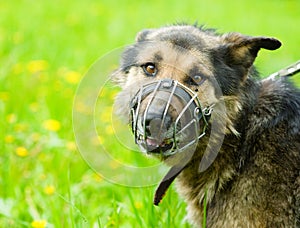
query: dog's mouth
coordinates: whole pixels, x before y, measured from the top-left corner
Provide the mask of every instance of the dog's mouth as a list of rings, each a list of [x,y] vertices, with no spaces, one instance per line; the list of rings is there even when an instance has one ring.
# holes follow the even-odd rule
[[[205,135],[205,131],[212,111],[212,107],[203,109],[196,93],[187,87],[178,82],[171,79],[163,79],[142,86],[133,98],[131,102],[131,123],[132,131],[135,137],[135,141],[139,146],[143,152],[159,155],[163,158],[167,158],[173,155],[183,152],[194,153],[190,148],[195,148],[198,143],[199,139]],[[186,166],[187,162],[178,161],[170,170],[161,182],[155,194],[154,204],[158,205],[168,188],[174,180]]]
[[[166,157],[172,154],[176,151],[176,144],[175,140],[173,136],[174,129],[172,127],[167,131],[164,127],[160,127],[162,126],[162,121],[158,119],[153,119],[149,125],[145,127],[147,128],[145,130],[143,127],[143,123],[140,122],[142,121],[138,121],[138,124],[137,129],[135,133],[136,137],[135,139],[141,150],[149,154],[158,155],[164,157]]]
[[[162,153],[166,153],[168,151],[172,150],[172,149],[174,146],[173,139],[165,139],[161,142],[160,142],[155,139],[147,138],[146,141],[146,143],[148,147],[148,151],[152,153],[157,153],[161,154]]]
[[[137,143],[142,151],[147,153],[150,154],[162,156],[166,157],[174,153],[175,151],[176,145],[173,140],[173,138],[168,138],[161,140],[159,140],[155,138],[148,137],[145,139],[144,140],[142,136],[139,137],[143,139],[138,139],[136,143]]]
[[[177,81],[170,79],[163,79],[142,86],[133,98],[131,102],[131,126],[135,139],[136,144],[139,145],[142,151],[148,153],[160,154],[166,157],[185,150],[192,145],[197,144],[199,139],[205,135],[205,131],[211,114],[212,107],[208,108],[202,109],[200,100],[195,92]]]

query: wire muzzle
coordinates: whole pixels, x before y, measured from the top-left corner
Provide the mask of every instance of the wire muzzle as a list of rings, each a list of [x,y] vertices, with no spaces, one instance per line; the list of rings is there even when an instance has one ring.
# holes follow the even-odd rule
[[[139,145],[142,151],[149,153],[159,153],[165,156],[171,155],[175,153],[183,151],[187,148],[198,143],[198,140],[204,136],[212,110],[212,106],[202,109],[201,103],[196,93],[189,88],[175,80],[169,79],[164,79],[146,84],[141,87],[131,101],[131,127],[135,138],[135,142]],[[153,113],[155,113],[155,118],[153,118]],[[172,120],[170,124],[170,119]]]

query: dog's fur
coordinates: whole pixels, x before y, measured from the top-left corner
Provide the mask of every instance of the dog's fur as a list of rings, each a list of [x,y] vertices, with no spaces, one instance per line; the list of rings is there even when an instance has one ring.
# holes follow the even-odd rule
[[[157,29],[141,31],[137,36],[135,44],[127,49],[123,54],[120,68],[114,74],[114,79],[118,82],[122,89],[116,101],[121,113],[129,117],[129,107],[130,101],[141,85],[148,82],[164,78],[170,78],[178,81],[196,91],[204,106],[225,102],[227,113],[219,113],[212,117],[209,124],[216,119],[225,121],[226,127],[221,129],[214,135],[209,134],[209,130],[205,137],[200,140],[197,149],[189,163],[177,179],[178,192],[186,199],[189,220],[198,227],[202,225],[204,202],[206,194],[206,208],[207,212],[206,223],[207,227],[300,227],[300,92],[284,78],[276,80],[260,80],[253,64],[258,52],[262,48],[272,50],[279,48],[281,44],[278,40],[272,38],[244,36],[238,33],[218,34],[213,30],[187,25],[174,25]],[[218,142],[218,134],[225,134],[224,141],[215,160],[209,168],[203,172],[199,172],[199,164],[202,158],[210,137],[216,138],[210,141],[212,149]],[[146,62],[153,62],[157,67],[158,71],[155,77],[146,76],[141,67]],[[187,79],[194,74],[204,75],[207,79],[201,86],[196,86]]]

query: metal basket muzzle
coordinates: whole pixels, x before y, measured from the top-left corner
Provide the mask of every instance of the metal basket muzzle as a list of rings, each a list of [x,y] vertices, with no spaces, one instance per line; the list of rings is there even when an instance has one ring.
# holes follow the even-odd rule
[[[166,156],[174,154],[185,150],[189,147],[197,144],[199,139],[205,135],[205,131],[212,111],[212,106],[207,108],[202,109],[201,103],[196,93],[187,87],[177,81],[170,79],[164,79],[143,85],[138,91],[131,101],[131,126],[136,142],[144,152],[151,152],[160,153]],[[163,93],[165,98],[160,103],[161,115],[159,118],[158,136],[154,137],[147,134],[147,120],[150,115],[150,110],[155,102],[162,93]],[[167,136],[161,135],[162,129],[166,124],[168,117],[168,113],[173,106],[174,99],[182,104],[181,107],[176,109],[177,113],[175,117],[173,115],[172,123],[169,128],[164,132]],[[153,141],[157,141],[157,145],[153,145]]]

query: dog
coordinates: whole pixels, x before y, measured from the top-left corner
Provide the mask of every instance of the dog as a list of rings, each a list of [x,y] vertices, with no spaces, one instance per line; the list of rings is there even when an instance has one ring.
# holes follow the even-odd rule
[[[172,168],[160,185],[156,194],[155,204],[159,203],[166,190],[175,178],[177,190],[187,203],[187,219],[197,227],[300,227],[300,91],[285,78],[261,80],[257,71],[253,64],[261,49],[276,50],[281,46],[281,42],[275,38],[246,36],[236,32],[220,34],[213,29],[207,29],[202,26],[183,24],[176,24],[156,29],[146,29],[138,33],[134,44],[126,48],[121,57],[120,66],[113,74],[113,79],[122,89],[115,101],[119,110],[118,114],[124,116],[130,125],[137,143],[144,152],[158,157]]]

